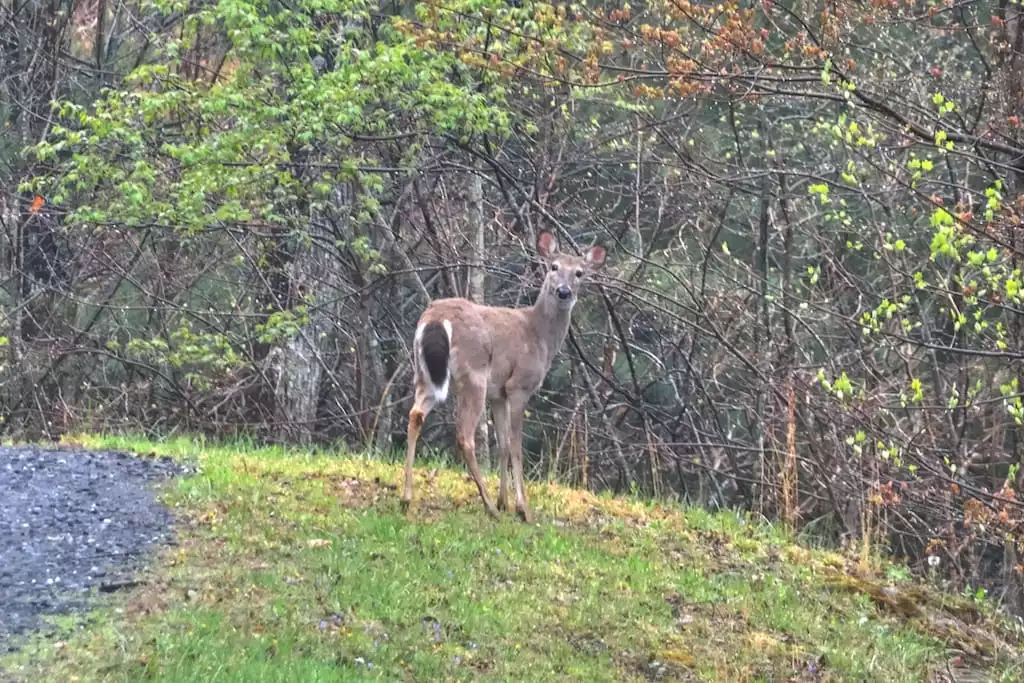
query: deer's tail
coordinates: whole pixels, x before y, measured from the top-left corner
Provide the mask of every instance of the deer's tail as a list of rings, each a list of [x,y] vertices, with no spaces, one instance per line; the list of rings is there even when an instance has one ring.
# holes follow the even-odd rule
[[[449,366],[452,325],[448,319],[441,322],[435,321],[422,324],[418,327],[414,347],[414,351],[420,375],[431,391],[432,397],[436,402],[444,402],[447,397],[450,383]]]

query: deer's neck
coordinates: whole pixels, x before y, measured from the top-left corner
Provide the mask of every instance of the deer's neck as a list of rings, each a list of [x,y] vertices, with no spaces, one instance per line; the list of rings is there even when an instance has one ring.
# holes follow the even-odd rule
[[[562,346],[569,327],[571,316],[571,310],[563,309],[557,306],[552,297],[542,292],[530,311],[530,315],[533,325],[539,336],[545,343],[548,354],[547,365],[549,365]]]

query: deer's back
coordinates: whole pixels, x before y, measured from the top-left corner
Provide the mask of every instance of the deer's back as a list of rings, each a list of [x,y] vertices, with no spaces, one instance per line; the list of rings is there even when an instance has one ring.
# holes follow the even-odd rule
[[[450,321],[452,328],[451,350],[453,361],[452,370],[458,385],[459,375],[468,373],[477,374],[486,373],[492,394],[502,389],[513,374],[528,375],[530,383],[537,374],[542,381],[545,368],[533,368],[538,357],[547,351],[538,347],[538,341],[529,324],[525,309],[515,309],[482,305],[462,298],[437,299],[425,310],[420,319],[421,323]]]

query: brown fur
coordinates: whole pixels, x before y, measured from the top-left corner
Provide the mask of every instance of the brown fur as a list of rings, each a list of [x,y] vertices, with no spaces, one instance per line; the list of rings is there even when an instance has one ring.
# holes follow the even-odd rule
[[[436,344],[436,331],[444,331],[445,320],[451,325],[451,339],[447,365],[456,399],[456,426],[458,451],[476,482],[486,511],[494,517],[498,512],[488,496],[475,456],[474,436],[478,422],[487,402],[491,404],[500,456],[500,481],[498,508],[507,509],[508,477],[510,463],[516,498],[516,511],[525,522],[531,519],[522,475],[522,439],[523,415],[527,402],[540,386],[565,338],[580,286],[587,272],[603,264],[605,252],[602,247],[593,246],[584,258],[558,253],[554,237],[545,231],[538,238],[537,248],[547,267],[547,275],[533,307],[518,309],[492,307],[457,298],[438,300],[429,305],[420,318],[422,329],[419,346],[414,343],[414,353],[424,354],[424,361],[414,357],[416,396],[409,417],[407,456],[402,503],[407,507],[412,499],[412,471],[416,445],[424,420],[435,405],[442,382],[424,367],[437,361],[425,357],[428,351],[427,334],[433,329],[432,354]]]

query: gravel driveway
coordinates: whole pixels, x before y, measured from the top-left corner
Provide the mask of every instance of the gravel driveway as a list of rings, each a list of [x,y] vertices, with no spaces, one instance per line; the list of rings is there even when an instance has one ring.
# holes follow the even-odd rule
[[[91,587],[107,593],[129,585],[134,572],[148,549],[171,542],[171,515],[165,507],[156,502],[152,484],[186,472],[185,468],[166,459],[132,457],[121,453],[27,447],[0,447],[0,650],[7,649],[10,637],[42,626],[40,615],[64,613],[82,606]]]

